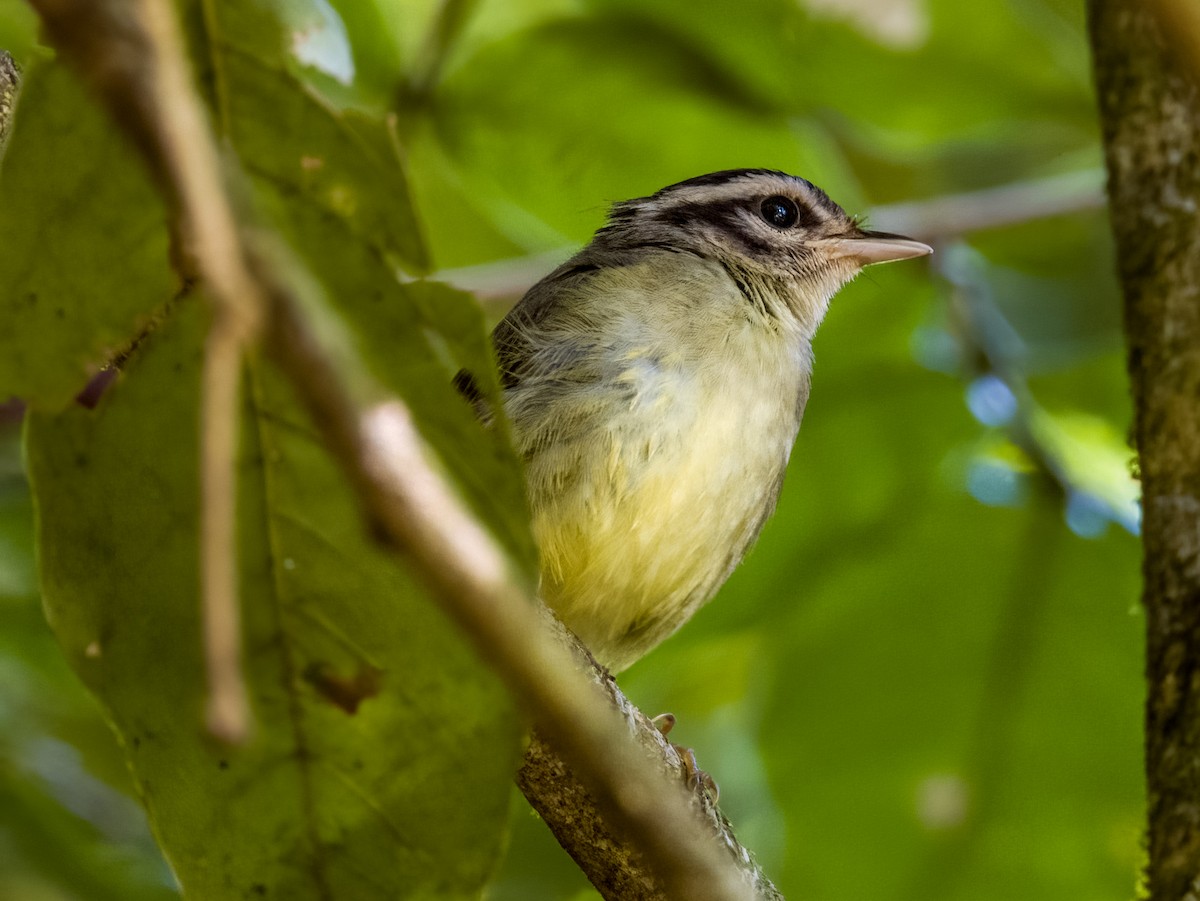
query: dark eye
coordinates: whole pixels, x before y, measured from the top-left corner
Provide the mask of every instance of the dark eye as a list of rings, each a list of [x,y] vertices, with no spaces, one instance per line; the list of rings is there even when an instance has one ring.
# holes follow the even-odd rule
[[[777,228],[785,229],[795,225],[799,217],[799,211],[795,202],[787,197],[779,196],[771,196],[763,201],[760,208],[763,219],[769,224]]]

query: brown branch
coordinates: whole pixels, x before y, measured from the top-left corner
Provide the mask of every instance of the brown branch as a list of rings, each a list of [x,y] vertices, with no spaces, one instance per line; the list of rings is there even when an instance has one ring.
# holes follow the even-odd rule
[[[224,191],[215,145],[182,62],[181,44],[166,0],[34,0],[57,46],[106,100],[113,115],[135,139],[172,204],[177,230],[192,253],[203,284],[213,297],[216,322],[207,347],[214,373],[204,388],[218,419],[237,392],[235,374],[242,347],[257,327],[260,297],[267,299],[269,345],[311,411],[380,536],[405,555],[436,598],[535,718],[541,733],[568,759],[616,830],[627,837],[654,872],[665,896],[700,900],[755,898],[755,882],[697,809],[702,803],[663,773],[663,758],[629,739],[630,721],[580,670],[578,661],[546,625],[544,609],[512,573],[500,547],[467,511],[427,457],[407,410],[396,401],[361,409],[349,386],[364,384],[354,359],[339,358],[327,347],[283,275],[260,249],[246,244]],[[205,488],[223,496],[210,510],[232,510],[232,472],[218,472]],[[206,442],[206,455],[222,456],[232,441],[226,432]],[[204,431],[234,426],[232,413],[227,421],[205,420]],[[223,551],[205,541],[206,551],[220,555]],[[221,566],[232,566],[232,556],[223,556]],[[218,582],[229,572],[214,570]]]
[[[1200,217],[1200,88],[1192,70],[1172,51],[1151,7],[1140,0],[1090,0],[1088,7],[1094,66],[1109,175],[1110,216],[1116,242],[1135,408],[1135,432],[1143,494],[1144,604],[1146,615],[1146,766],[1148,810],[1146,885],[1151,899],[1194,898],[1200,873],[1200,302]]]
[[[240,379],[244,350],[249,336],[232,316],[218,309],[207,337],[202,372],[201,447],[201,585],[206,672],[209,687],[206,709],[207,728],[215,737],[230,743],[240,743],[248,737],[252,718],[242,666],[240,611],[236,554],[236,505],[237,487],[235,467],[238,438]]]
[[[646,866],[637,848],[612,830],[598,810],[595,800],[550,744],[535,732],[516,782],[528,800],[595,887],[607,899],[643,899],[653,901],[671,898]],[[644,749],[648,759],[658,761],[671,780],[681,781],[690,776],[677,748],[666,740],[661,731],[624,696],[612,677],[595,664],[578,640],[556,620],[551,621],[560,641],[576,656],[595,685],[608,696],[610,705],[620,713],[627,725],[630,738]],[[783,901],[781,895],[755,861],[752,854],[738,842],[729,823],[706,792],[698,791],[695,797],[697,808],[712,834],[729,853],[757,896],[764,901]]]

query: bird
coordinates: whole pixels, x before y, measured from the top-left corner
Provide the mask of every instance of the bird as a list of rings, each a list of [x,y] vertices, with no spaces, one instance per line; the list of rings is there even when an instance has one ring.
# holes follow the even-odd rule
[[[533,533],[540,552],[540,597],[611,673],[621,672],[672,634],[715,594],[746,554],[774,510],[810,392],[814,336],[836,292],[867,266],[931,254],[928,245],[899,235],[867,230],[812,182],[776,170],[747,168],[714,172],[669,185],[648,196],[616,203],[588,245],[534,285],[497,325],[492,334],[506,414],[524,470]]]

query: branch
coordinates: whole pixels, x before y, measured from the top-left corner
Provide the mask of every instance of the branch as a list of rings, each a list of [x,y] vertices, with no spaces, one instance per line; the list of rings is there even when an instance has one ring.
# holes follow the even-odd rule
[[[426,455],[408,411],[396,400],[365,408],[349,386],[365,383],[353,360],[335,355],[290,287],[285,274],[239,229],[223,186],[214,141],[186,72],[171,5],[159,0],[33,0],[61,52],[101,94],[117,121],[131,134],[170,201],[178,234],[187,238],[202,282],[212,297],[218,322],[208,348],[214,365],[229,377],[264,308],[267,342],[312,415],[381,538],[405,556],[439,602],[532,715],[541,734],[562,752],[615,829],[628,839],[654,873],[665,896],[698,901],[753,898],[754,881],[697,809],[701,803],[665,774],[662,756],[649,756],[644,745],[630,741],[628,713],[619,712],[581,669],[577,659],[547,627],[545,610],[511,572],[507,560],[493,538],[474,520]],[[206,385],[217,408],[236,395],[236,382]],[[224,454],[225,435],[207,448],[214,456]],[[205,432],[229,424],[205,420]]]
[[[977,191],[948,195],[915,202],[876,207],[868,216],[873,228],[901,233],[923,241],[935,242],[977,231],[1078,212],[1104,208],[1103,172],[1092,168],[1040,179],[1029,180]]]
[[[1200,82],[1170,48],[1152,7],[1138,0],[1088,0],[1089,26],[1108,170],[1111,217],[1122,289],[1135,409],[1134,427],[1143,492],[1144,604],[1146,615],[1146,763],[1148,810],[1146,896],[1165,900],[1195,897],[1200,856],[1200,608],[1200,372],[1200,220],[1196,217],[1200,184]]]
[[[1013,413],[1002,427],[1010,442],[1023,452],[1034,467],[1041,487],[1051,489],[1063,499],[1069,498],[1080,489],[1057,448],[1052,447],[1037,430],[1034,419],[1039,409],[1020,366],[1015,361],[1010,349],[1012,328],[992,298],[981,273],[973,273],[953,265],[955,246],[943,247],[932,264],[934,271],[952,287],[951,309],[964,350],[966,376],[971,380],[988,373],[1001,380],[1011,393],[1014,401]]]
[[[551,745],[535,732],[517,779],[518,786],[564,848],[605,898],[667,901],[669,897],[646,866],[637,848],[610,829],[585,786],[577,779]],[[666,739],[661,731],[623,695],[612,676],[599,667],[571,632],[547,612],[546,619],[560,643],[574,655],[595,686],[608,697],[610,705],[624,718],[630,739],[641,747],[649,760],[658,761],[670,780],[678,783],[691,776],[677,748]],[[752,854],[738,842],[728,821],[705,792],[698,791],[694,800],[708,829],[728,851],[760,900],[779,901],[783,898],[754,859]]]
[[[437,279],[472,294],[483,301],[508,301],[523,294],[547,273],[569,258],[575,249],[563,248],[558,250],[441,271],[434,275]]]
[[[192,98],[191,82],[171,6],[158,0],[137,0],[131,3],[85,3],[78,0],[31,0],[53,41],[84,76],[142,152],[173,211],[177,237],[186,266],[203,273],[214,317],[206,343],[202,378],[201,519],[201,577],[206,666],[209,689],[207,717],[211,733],[228,742],[239,742],[248,736],[250,713],[241,665],[240,616],[237,597],[235,461],[239,418],[239,386],[243,353],[258,329],[262,302],[258,287],[248,271],[238,243],[236,220],[225,192],[215,145],[208,139],[205,113]]]

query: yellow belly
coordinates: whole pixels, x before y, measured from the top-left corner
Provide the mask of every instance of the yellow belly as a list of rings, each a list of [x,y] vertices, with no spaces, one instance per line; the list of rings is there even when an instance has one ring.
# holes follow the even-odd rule
[[[613,266],[587,281],[587,297],[574,295],[568,282],[552,305],[541,295],[513,319],[507,338],[513,382],[504,399],[524,461],[535,536],[541,550],[542,597],[608,668],[619,672],[669,635],[714,594],[740,560],[773,507],[807,394],[811,369],[810,337],[793,318],[770,315],[752,306],[724,267],[684,254],[662,252],[639,265]]]
[[[563,442],[530,460],[529,471],[535,534],[542,554],[542,596],[603,663],[616,672],[626,667],[679,628],[700,605],[710,599],[742,557],[774,505],[795,430],[779,424],[791,414],[795,399],[774,396],[741,397],[709,396],[706,403],[675,391],[649,407],[639,405],[612,417],[604,430],[568,444]]]

